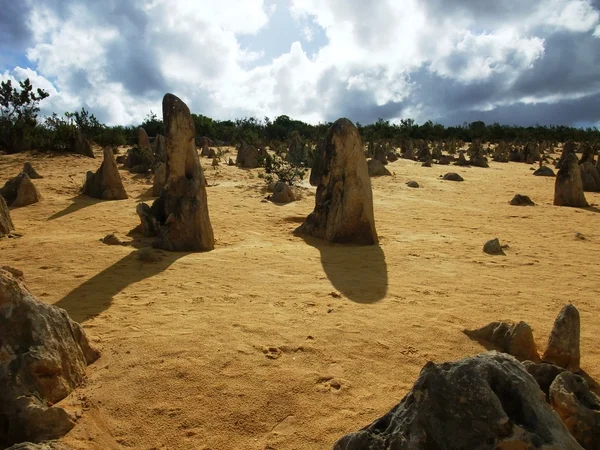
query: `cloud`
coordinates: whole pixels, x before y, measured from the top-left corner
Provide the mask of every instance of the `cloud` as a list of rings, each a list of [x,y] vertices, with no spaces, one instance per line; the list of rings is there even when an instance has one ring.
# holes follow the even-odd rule
[[[83,0],[0,0],[8,5],[15,21],[0,18],[0,48],[25,48],[31,69],[23,69],[23,62],[1,76],[17,78],[27,75],[47,86],[51,94],[43,109],[86,107],[107,123],[139,123],[150,109],[158,112],[163,94],[168,91],[182,97],[195,112],[222,119],[249,116],[276,116],[282,114],[313,122],[345,117],[365,123],[381,118],[393,120],[410,116],[421,122],[432,119],[454,124],[477,118],[501,119],[518,123],[600,123],[600,114],[589,102],[600,93],[600,0],[499,0],[491,3],[478,0],[417,0],[365,2],[361,0],[289,0],[289,4],[267,0],[223,0],[219,2],[182,0],[113,0],[90,2]]]

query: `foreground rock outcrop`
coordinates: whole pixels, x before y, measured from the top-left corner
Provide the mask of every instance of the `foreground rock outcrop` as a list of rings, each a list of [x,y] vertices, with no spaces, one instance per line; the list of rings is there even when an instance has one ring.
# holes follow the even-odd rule
[[[600,398],[591,391],[585,379],[568,371],[565,371],[556,376],[550,387],[550,401],[553,408],[558,414],[573,436],[585,450],[600,450]]]
[[[106,147],[103,151],[103,161],[100,167],[95,173],[88,171],[86,175],[86,180],[82,190],[82,193],[91,197],[106,200],[118,200],[127,199],[128,197],[122,182],[112,150]]]
[[[490,352],[454,362],[438,364],[430,362],[425,365],[411,390],[398,405],[385,415],[360,431],[344,436],[334,445],[334,450],[401,450],[424,449],[518,449],[575,450],[581,448],[558,416],[546,402],[535,380],[514,357],[496,352]]]
[[[31,294],[18,278],[8,271],[0,268],[0,387],[0,449],[24,441],[38,442],[59,437],[67,433],[74,425],[73,420],[65,410],[53,405],[67,396],[76,387],[86,379],[86,366],[99,358],[99,353],[91,347],[82,328],[70,319],[66,311],[39,301]]]
[[[160,192],[160,197],[154,201],[151,207],[144,203],[139,203],[136,210],[141,220],[141,230],[145,236],[157,236],[153,246],[172,251],[206,251],[214,249],[214,237],[208,210],[205,178],[199,160],[195,144],[195,126],[188,107],[182,100],[171,94],[166,94],[163,99],[163,120],[165,124],[167,157],[166,164],[166,184]]]
[[[329,129],[315,157],[315,161],[310,176],[310,183],[317,187],[315,208],[302,225],[295,230],[295,235],[309,235],[332,242],[368,245],[379,243],[375,225],[371,184],[366,161],[363,152],[363,145],[357,129],[350,120],[343,118],[337,120]]]
[[[555,185],[554,202],[552,203],[556,206],[587,207],[588,205],[584,193],[580,169],[578,164],[578,160],[575,153],[567,153],[556,178]]]
[[[15,207],[22,207],[41,201],[41,195],[27,174],[21,172],[20,174],[6,182],[3,188],[0,189],[0,196],[4,197],[8,206]]]

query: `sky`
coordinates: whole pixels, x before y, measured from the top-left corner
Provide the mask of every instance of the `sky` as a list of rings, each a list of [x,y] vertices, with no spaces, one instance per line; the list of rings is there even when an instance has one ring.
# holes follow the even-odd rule
[[[218,0],[0,0],[0,81],[28,79],[51,94],[41,105],[43,114],[60,113],[86,108],[107,125],[139,124],[151,110],[160,116],[162,96],[169,91],[183,99],[193,112],[222,120],[246,117],[273,118],[283,114],[312,124],[344,117],[366,125],[381,118],[397,123],[402,117],[453,125],[479,120],[512,125],[536,125],[600,126],[600,0]]]

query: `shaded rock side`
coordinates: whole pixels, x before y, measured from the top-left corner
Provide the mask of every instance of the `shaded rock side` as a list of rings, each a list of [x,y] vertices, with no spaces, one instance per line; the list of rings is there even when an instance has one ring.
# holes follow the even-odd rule
[[[41,200],[41,195],[27,174],[21,172],[20,174],[6,182],[3,188],[0,189],[0,196],[4,197],[8,206],[15,207],[21,207],[36,203]]]
[[[411,390],[398,405],[385,415],[361,431],[344,436],[334,446],[334,450],[402,450],[425,449],[476,449],[480,450],[513,449],[576,450],[581,448],[558,417],[547,403],[535,380],[515,358],[494,351],[453,362],[438,364],[427,362]]]

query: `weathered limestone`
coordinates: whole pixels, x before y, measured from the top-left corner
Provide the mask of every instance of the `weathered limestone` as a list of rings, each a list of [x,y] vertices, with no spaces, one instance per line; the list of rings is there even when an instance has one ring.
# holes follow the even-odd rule
[[[372,192],[367,163],[364,156],[362,143],[358,131],[352,122],[343,118],[336,121],[329,129],[325,138],[321,144],[310,175],[311,184],[317,186],[315,208],[302,225],[295,230],[296,235],[308,235],[324,239],[330,242],[347,243],[366,245],[377,244],[378,238],[375,227]]]
[[[103,151],[103,161],[100,167],[95,173],[88,171],[86,175],[86,180],[82,190],[82,193],[91,197],[106,200],[118,200],[127,199],[128,197],[122,182],[112,150],[106,146]]]
[[[140,217],[142,232],[147,236],[156,236],[155,247],[173,251],[206,251],[214,249],[214,237],[208,210],[205,178],[199,160],[195,144],[195,127],[188,108],[182,100],[171,94],[166,94],[163,99],[163,120],[165,124],[167,157],[166,166],[166,184],[160,193],[160,197],[154,201],[151,207],[143,203],[138,204],[136,211]]]
[[[575,153],[567,153],[564,161],[557,175],[555,183],[554,204],[556,206],[583,207],[589,206],[584,195],[581,173]]]
[[[157,197],[160,196],[161,190],[165,186],[166,182],[166,164],[161,162],[155,170],[153,182],[153,191],[152,189],[153,196]]]
[[[0,387],[0,449],[18,442],[29,441],[37,442],[57,438],[67,433],[74,425],[73,420],[66,411],[53,405],[64,398],[86,378],[86,366],[99,358],[99,353],[91,347],[81,327],[70,319],[65,310],[38,301],[27,289],[20,280],[6,270],[0,269]]]
[[[533,335],[531,327],[525,322],[520,322],[516,323],[498,322],[493,322],[477,330],[464,330],[464,333],[472,339],[483,340],[492,344],[501,351],[509,354],[521,361],[529,360],[535,362],[540,361]]]
[[[22,172],[26,174],[32,179],[41,179],[43,178],[35,169],[31,163],[32,162],[26,162],[23,167]]]
[[[344,436],[334,445],[334,450],[393,450],[434,449],[515,449],[580,450],[579,446],[560,419],[546,402],[536,382],[520,363],[511,356],[495,352],[491,352],[453,362],[438,364],[427,362],[411,390],[402,401],[385,415],[360,431]]]
[[[3,188],[0,189],[0,196],[4,197],[8,206],[15,207],[22,207],[41,201],[41,195],[27,174],[21,172],[20,174],[6,182]]]
[[[387,176],[391,176],[391,174],[387,168],[380,161],[376,159],[371,159],[367,162],[369,177]]]
[[[573,372],[578,372],[580,368],[580,317],[577,308],[571,304],[567,304],[560,311],[555,321],[549,338],[547,347],[542,357],[543,361],[557,365]]]
[[[585,450],[600,450],[600,398],[591,391],[585,379],[568,371],[565,371],[557,375],[550,387],[550,402],[553,408],[557,412],[572,435]]]

